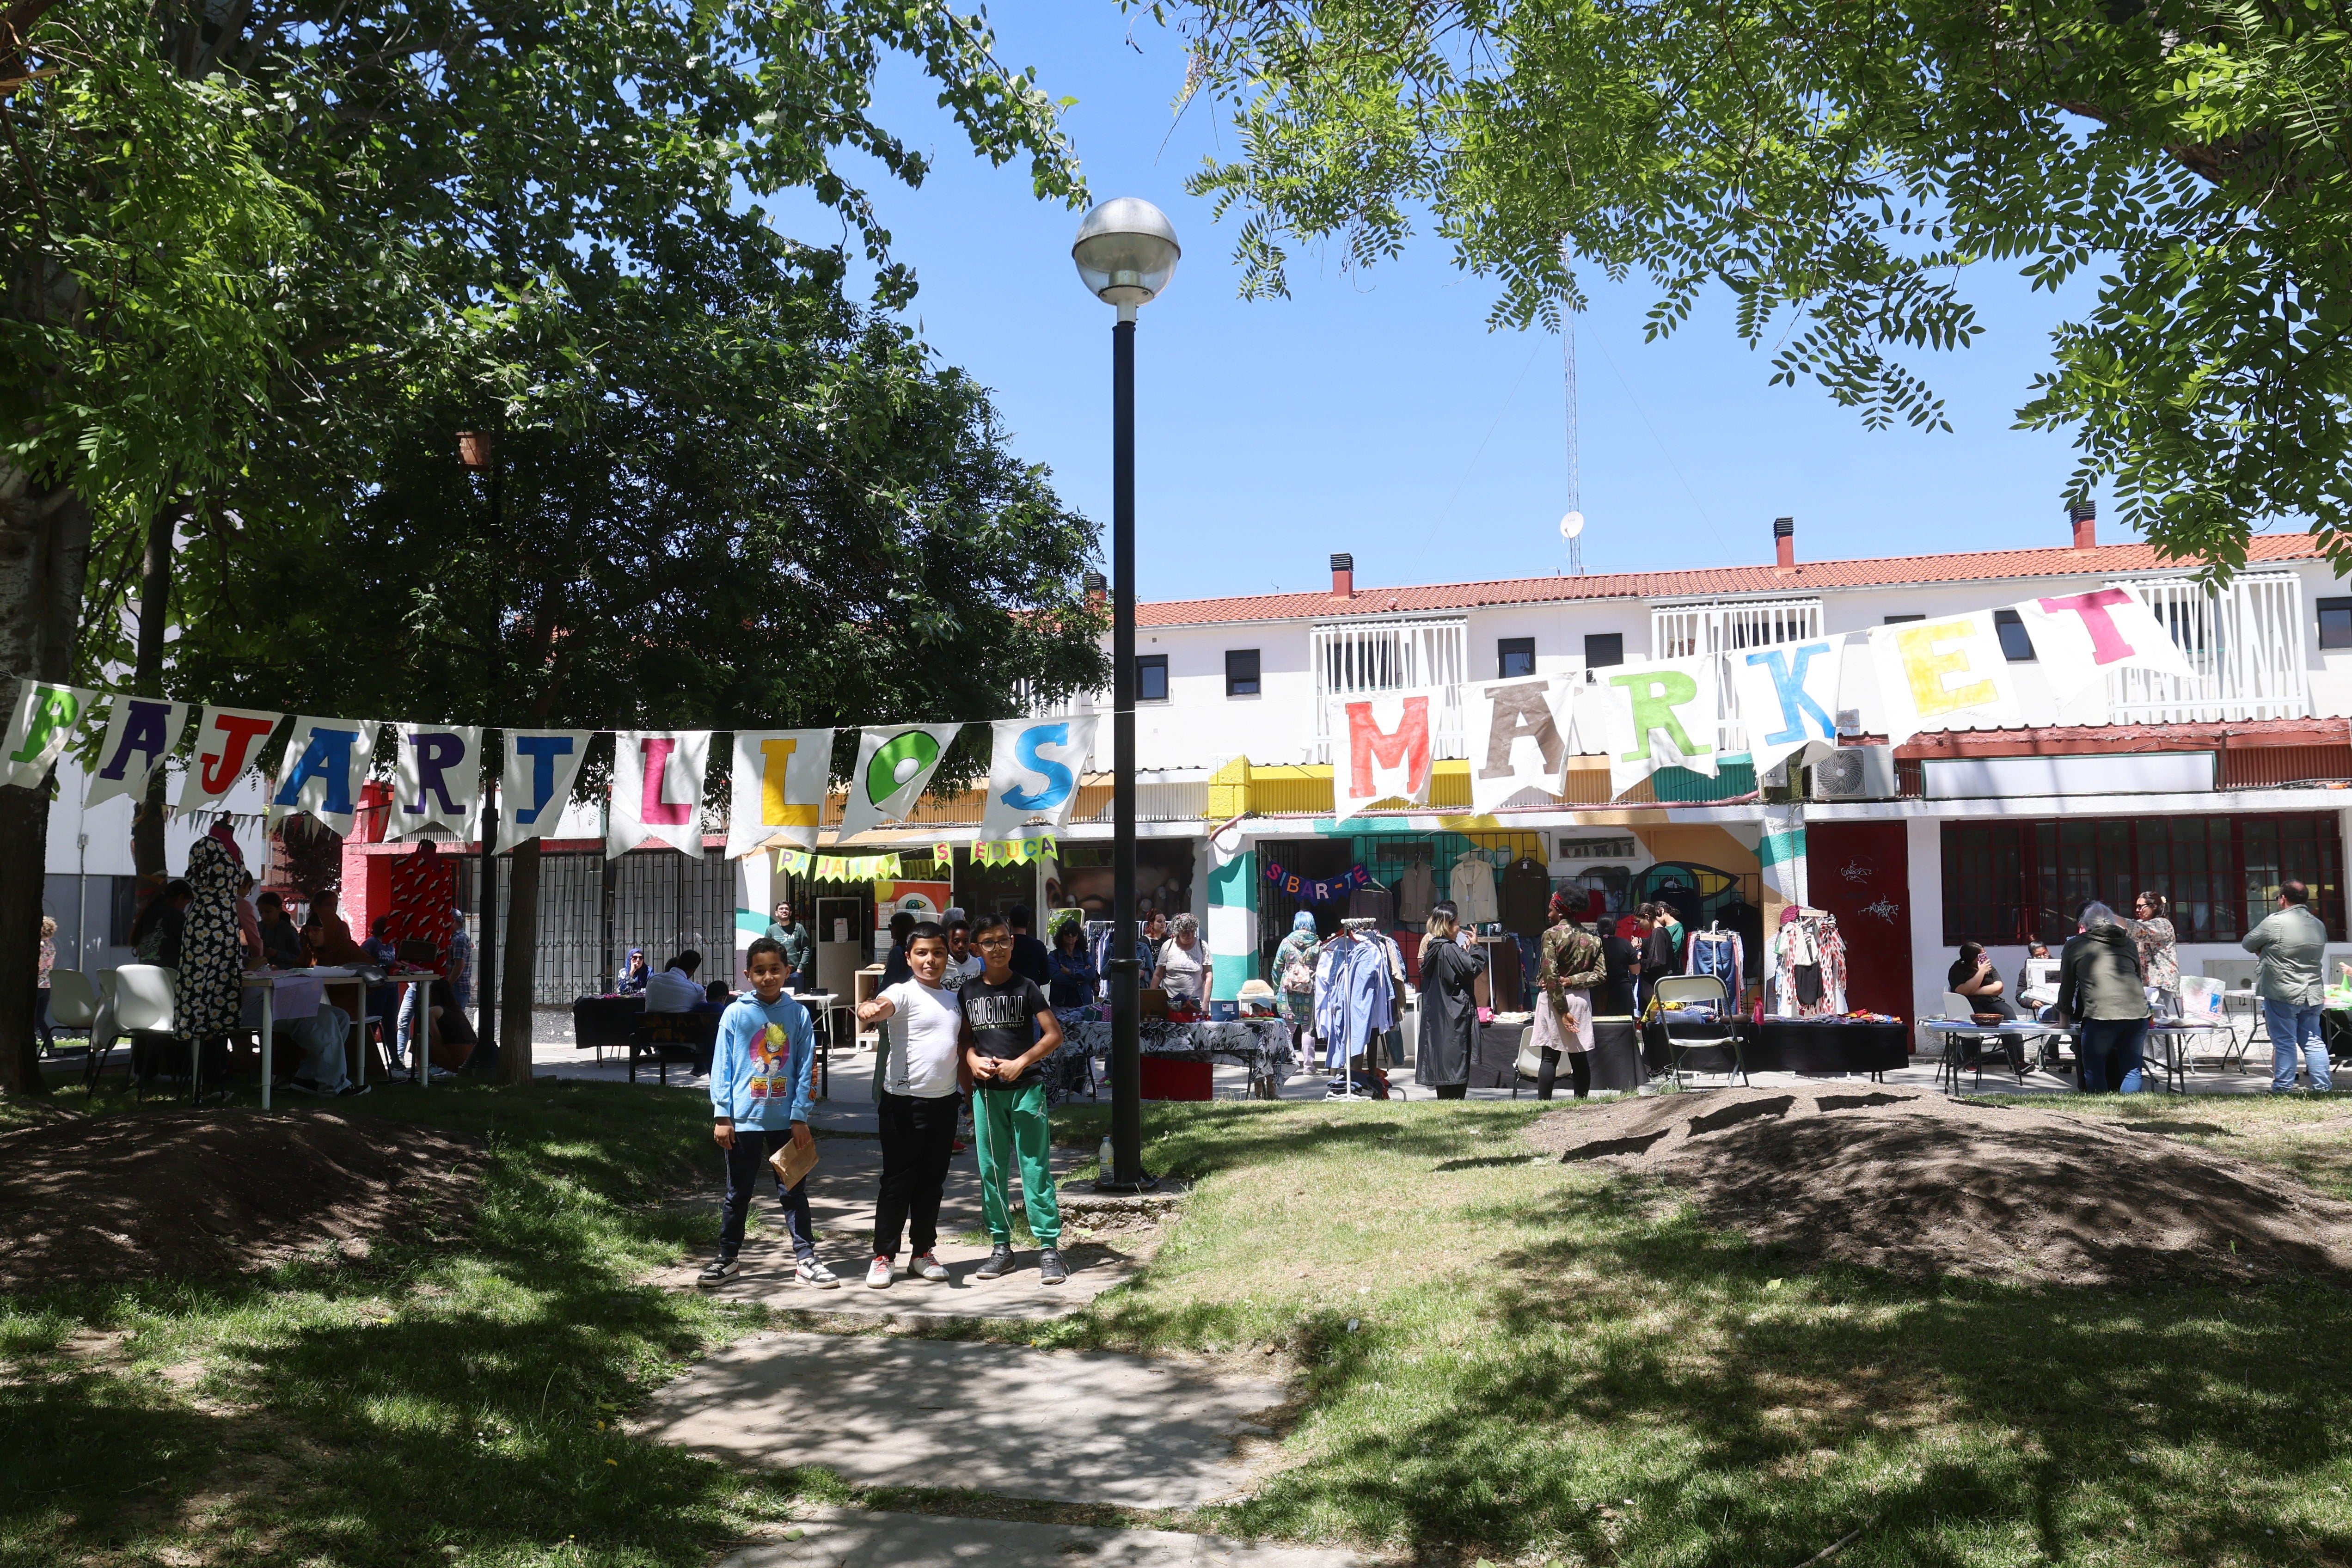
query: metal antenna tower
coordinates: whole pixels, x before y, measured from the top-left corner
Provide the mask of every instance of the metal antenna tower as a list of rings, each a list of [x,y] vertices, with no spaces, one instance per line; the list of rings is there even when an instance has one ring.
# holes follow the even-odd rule
[[[1565,380],[1565,423],[1568,487],[1568,510],[1561,521],[1561,532],[1568,544],[1570,569],[1572,574],[1585,574],[1580,539],[1584,521],[1580,509],[1580,479],[1579,440],[1579,402],[1574,313],[1563,311],[1563,352]]]

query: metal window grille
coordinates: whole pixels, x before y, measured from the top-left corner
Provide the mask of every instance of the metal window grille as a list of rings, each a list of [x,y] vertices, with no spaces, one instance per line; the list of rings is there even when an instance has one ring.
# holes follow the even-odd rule
[[[2122,722],[2180,722],[2306,717],[2309,708],[2304,671],[2302,582],[2294,574],[2242,574],[2218,594],[2203,584],[2185,579],[2113,583],[2138,595],[2187,655],[2195,675],[2190,680],[2142,670],[2120,670],[2108,678],[2107,695],[2113,721]]]
[[[614,867],[615,893],[610,952],[606,950],[603,900],[605,859],[599,852],[541,852],[534,994],[535,1004],[552,1005],[603,992],[617,974],[626,948],[642,945],[654,966],[687,947],[703,953],[701,979],[730,979],[733,973],[738,870],[735,863],[714,852],[698,861],[671,850],[637,850],[622,856]],[[463,856],[463,899],[469,912],[479,909],[478,855]],[[511,877],[500,875],[497,931],[503,931],[510,902]]]
[[[1652,606],[1652,658],[1658,660],[1685,660],[1711,655],[1718,657],[1718,752],[1734,753],[1748,750],[1748,744],[1731,677],[1730,656],[1737,651],[1805,639],[1822,635],[1822,611],[1819,598]]]
[[[1347,700],[1381,692],[1422,688],[1439,688],[1444,694],[1433,724],[1433,755],[1450,760],[1465,756],[1460,683],[1469,678],[1467,617],[1335,623],[1313,626],[1309,654],[1317,679],[1315,762],[1331,763],[1335,738],[1345,727],[1340,707]]]

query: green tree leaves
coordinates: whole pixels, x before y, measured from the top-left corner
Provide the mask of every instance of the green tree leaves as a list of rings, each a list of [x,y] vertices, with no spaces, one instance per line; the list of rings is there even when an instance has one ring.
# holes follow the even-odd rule
[[[2111,478],[2126,520],[2173,552],[2236,563],[2252,525],[2296,515],[2317,521],[2339,568],[2352,566],[2347,222],[2352,222],[2351,56],[2341,13],[2327,5],[2079,0],[2063,5],[1759,0],[1469,0],[1406,7],[1366,0],[1204,0],[1187,13],[1201,74],[1236,110],[1243,153],[1196,175],[1194,189],[1241,213],[1245,293],[1280,293],[1289,241],[1338,245],[1357,266],[1396,253],[1423,213],[1465,267],[1497,281],[1494,325],[1525,326],[1581,305],[1575,266],[1646,279],[1659,292],[1650,331],[1675,331],[1710,285],[1732,291],[1738,331],[1753,345],[1774,342],[1773,380],[1814,382],[1873,426],[1942,424],[1943,405],[1906,360],[1920,351],[1964,348],[1982,331],[1959,288],[1968,265],[1994,260],[2052,288],[2099,258],[2115,267],[2091,312],[2060,331],[2020,422],[2075,430],[2082,455],[2073,490]]]

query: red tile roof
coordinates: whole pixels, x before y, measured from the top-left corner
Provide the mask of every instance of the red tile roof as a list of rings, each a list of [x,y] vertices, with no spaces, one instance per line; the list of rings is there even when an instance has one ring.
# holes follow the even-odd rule
[[[1766,564],[1679,571],[1551,576],[1387,588],[1359,586],[1352,598],[1339,599],[1324,591],[1139,603],[1138,626],[1171,626],[1247,621],[1324,619],[1336,616],[1416,614],[1501,605],[1602,599],[1681,599],[1736,595],[1799,594],[1816,590],[1939,584],[2082,574],[2112,574],[2190,567],[2142,542],[2087,549],[2053,548],[1804,563],[1787,569]],[[2247,550],[2248,566],[2318,558],[2322,555],[2314,536],[2303,532],[2252,535]]]

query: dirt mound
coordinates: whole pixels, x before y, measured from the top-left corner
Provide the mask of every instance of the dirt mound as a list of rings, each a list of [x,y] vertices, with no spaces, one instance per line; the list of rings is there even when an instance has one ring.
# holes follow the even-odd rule
[[[1662,1096],[1549,1116],[1529,1130],[1530,1142],[1567,1162],[1602,1159],[1648,1172],[1695,1199],[1711,1219],[1738,1227],[1760,1244],[1899,1271],[2091,1285],[2181,1273],[2245,1278],[2266,1273],[2352,1271],[2352,1205],[2324,1196],[2276,1171],[2098,1119],[1861,1084]]]
[[[476,1142],[413,1126],[328,1114],[190,1111],[56,1121],[0,1136],[0,1290],[249,1269],[330,1243],[361,1243],[449,1209],[473,1179]]]

